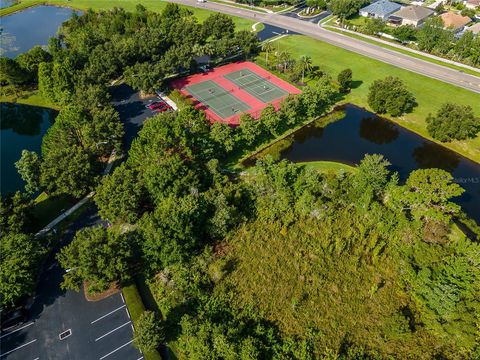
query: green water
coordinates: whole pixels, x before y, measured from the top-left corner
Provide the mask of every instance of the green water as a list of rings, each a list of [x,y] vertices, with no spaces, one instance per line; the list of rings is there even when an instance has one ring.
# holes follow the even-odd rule
[[[20,158],[22,150],[25,149],[40,153],[42,138],[53,122],[57,114],[54,110],[25,105],[0,103],[1,126],[0,141],[1,148],[0,187],[2,195],[20,190],[23,190],[24,184],[15,167],[15,162]]]

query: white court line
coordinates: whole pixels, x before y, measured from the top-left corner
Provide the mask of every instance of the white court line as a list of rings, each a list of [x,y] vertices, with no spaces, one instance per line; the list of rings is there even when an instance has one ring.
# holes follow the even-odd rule
[[[109,335],[119,329],[131,323],[129,322],[131,321],[129,321],[125,323],[112,330],[101,336],[96,339],[95,338],[95,342],[96,342],[101,339],[104,338],[104,337]]]
[[[12,334],[25,328],[34,324],[34,322],[30,322],[30,323],[19,328],[13,331],[7,333],[1,336],[0,335],[0,339]]]
[[[123,305],[118,308],[106,314],[95,320],[90,323],[93,324],[98,321],[114,313],[119,310],[120,310],[126,306],[127,305]]]
[[[36,339],[33,340],[18,347],[5,353],[0,354],[0,358],[5,356],[13,352],[30,344],[38,340]]]
[[[114,353],[126,346],[127,346],[133,342],[133,340],[130,340],[130,341],[117,348],[109,353],[101,357],[100,356],[100,360],[102,360]]]

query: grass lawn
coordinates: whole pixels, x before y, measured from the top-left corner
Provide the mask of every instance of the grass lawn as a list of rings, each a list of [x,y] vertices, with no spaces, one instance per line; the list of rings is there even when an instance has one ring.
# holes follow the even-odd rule
[[[52,197],[48,196],[44,191],[34,201],[33,213],[38,221],[39,229],[43,228],[45,226],[58,216],[60,215],[63,210],[66,210],[71,207],[74,203],[70,197],[64,196],[60,196]]]
[[[355,172],[356,168],[352,166],[338,162],[326,161],[314,161],[310,162],[300,162],[296,164],[303,166],[307,168],[311,168],[323,173],[334,172],[334,173],[345,172]]]
[[[158,0],[104,0],[100,1],[96,0],[46,0],[22,0],[17,4],[7,8],[0,10],[0,16],[4,16],[31,6],[48,4],[68,7],[80,10],[86,10],[90,8],[96,10],[105,10],[117,7],[130,11],[134,10],[137,4],[143,4],[147,9],[158,12],[162,11],[169,2]],[[238,29],[245,29],[250,30],[254,21],[244,19],[237,17],[233,17],[235,23]],[[188,7],[201,22],[214,12],[206,10]]]
[[[442,103],[451,102],[463,105],[469,105],[473,108],[476,115],[480,117],[480,94],[421,75],[351,52],[305,36],[293,35],[281,39],[277,41],[280,51],[287,50],[295,60],[304,55],[311,56],[313,64],[318,66],[334,78],[342,69],[351,68],[353,72],[354,88],[345,98],[342,102],[349,102],[369,109],[367,102],[368,89],[374,80],[384,78],[389,75],[401,78],[416,98],[418,105],[411,113],[398,118],[391,118],[397,123],[427,138],[431,139],[427,133],[425,120],[429,113],[435,113]],[[475,161],[480,162],[480,135],[474,139],[465,141],[457,141],[441,144]]]
[[[27,90],[19,93],[18,96],[14,95],[10,95],[6,96],[4,95],[0,95],[0,102],[18,103],[27,105],[36,106],[55,109],[59,111],[59,107],[46,99],[39,94],[38,90]]]
[[[136,324],[141,314],[145,311],[145,307],[136,285],[133,281],[127,285],[122,287],[122,293],[124,297],[129,312],[133,323]],[[156,351],[151,351],[143,354],[146,360],[161,360],[160,354]]]

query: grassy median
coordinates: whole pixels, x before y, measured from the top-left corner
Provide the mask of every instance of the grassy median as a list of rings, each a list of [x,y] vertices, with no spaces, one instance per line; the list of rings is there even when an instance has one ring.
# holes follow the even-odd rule
[[[353,73],[354,87],[349,95],[345,97],[344,102],[349,102],[369,109],[367,102],[368,89],[374,80],[384,78],[389,75],[400,77],[415,96],[418,104],[411,113],[398,118],[391,118],[397,123],[427,138],[431,139],[426,129],[426,118],[429,113],[435,113],[443,103],[450,102],[463,105],[469,105],[473,108],[476,115],[480,117],[480,94],[437,80],[396,67],[308,37],[299,35],[293,35],[281,39],[275,42],[275,46],[281,51],[288,51],[295,60],[304,55],[310,56],[314,65],[318,65],[325,72],[335,78],[340,71],[346,68],[352,69]],[[478,135],[475,139],[464,141],[456,141],[441,144],[475,161],[480,162],[480,139]]]

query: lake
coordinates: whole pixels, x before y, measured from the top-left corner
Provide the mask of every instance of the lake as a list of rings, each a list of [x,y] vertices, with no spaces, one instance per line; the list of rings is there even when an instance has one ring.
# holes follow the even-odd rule
[[[72,10],[70,9],[51,6],[36,6],[1,18],[1,26],[0,55],[14,58],[19,54],[27,51],[36,45],[47,45],[49,38],[55,35],[61,24],[72,16]]]
[[[1,162],[0,175],[1,193],[2,195],[19,190],[23,190],[24,184],[15,167],[15,163],[20,157],[23,149],[40,153],[42,138],[53,122],[57,114],[54,110],[25,105],[0,103],[1,121],[0,143],[1,149]]]
[[[380,118],[369,112],[349,104],[345,108],[345,117],[323,128],[317,128],[313,126],[307,126],[301,129],[293,135],[293,145],[282,152],[281,157],[296,162],[317,161],[321,160],[342,162],[351,165],[357,165],[365,154],[381,154],[392,163],[391,170],[398,172],[403,182],[411,171],[420,168],[441,168],[451,173],[455,179],[466,191],[462,196],[456,199],[456,203],[460,204],[470,217],[480,223],[480,165],[446,148],[428,140],[387,120]]]

